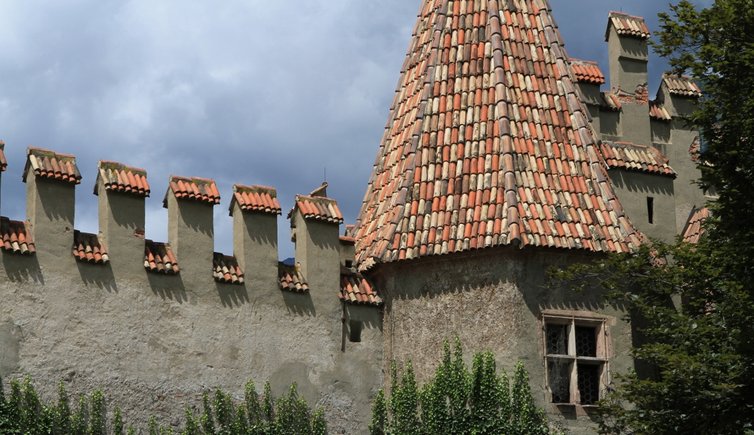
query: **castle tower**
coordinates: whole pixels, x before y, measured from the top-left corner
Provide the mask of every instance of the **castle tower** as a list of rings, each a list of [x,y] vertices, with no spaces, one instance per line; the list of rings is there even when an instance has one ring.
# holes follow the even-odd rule
[[[379,283],[385,297],[384,326],[385,362],[413,360],[419,379],[430,376],[443,339],[459,336],[468,351],[490,349],[505,368],[523,360],[531,374],[533,391],[547,411],[579,433],[586,429],[579,419],[586,416],[585,406],[595,402],[610,380],[610,372],[629,369],[630,326],[620,320],[625,315],[599,303],[599,293],[580,294],[547,285],[545,270],[605,252],[627,252],[640,244],[640,236],[624,212],[611,183],[588,112],[546,0],[424,0],[421,7],[359,216],[355,235],[357,268]],[[595,366],[584,365],[576,335],[593,344]],[[600,74],[593,79],[600,84],[604,79]]]

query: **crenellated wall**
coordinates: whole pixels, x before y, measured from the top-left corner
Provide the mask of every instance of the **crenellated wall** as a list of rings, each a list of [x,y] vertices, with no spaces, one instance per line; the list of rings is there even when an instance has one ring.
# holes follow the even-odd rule
[[[145,170],[113,162],[100,161],[93,182],[99,205],[99,233],[89,234],[75,230],[75,196],[82,178],[73,156],[30,147],[24,173],[27,190],[27,215],[25,221],[3,218],[0,277],[0,374],[5,378],[30,374],[46,395],[52,395],[61,379],[76,393],[101,388],[123,408],[128,419],[143,424],[152,413],[165,418],[182,416],[185,404],[197,404],[204,389],[220,387],[240,396],[246,380],[269,381],[279,395],[294,381],[309,402],[325,408],[332,433],[358,433],[367,429],[372,396],[382,384],[381,359],[381,300],[366,279],[352,269],[353,240],[341,235],[342,216],[335,200],[326,197],[326,184],[308,195],[299,195],[289,215],[296,243],[295,265],[278,263],[277,216],[282,213],[274,187],[234,185],[229,209],[233,222],[233,256],[214,252],[213,207],[220,203],[220,193],[211,179],[172,176],[163,199],[169,215],[169,241],[157,242],[145,238],[145,198],[153,193]]]

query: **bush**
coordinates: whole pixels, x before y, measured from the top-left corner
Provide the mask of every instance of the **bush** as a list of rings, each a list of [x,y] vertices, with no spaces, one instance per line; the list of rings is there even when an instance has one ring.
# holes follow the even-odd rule
[[[205,392],[203,399],[202,413],[197,417],[189,407],[185,411],[182,435],[279,435],[295,433],[305,435],[324,435],[328,432],[322,410],[312,412],[305,400],[298,395],[296,384],[292,385],[288,393],[274,401],[269,383],[266,383],[262,397],[257,393],[253,381],[246,384],[244,401],[238,404],[233,401],[230,395],[218,389],[212,396]],[[112,433],[116,435],[135,434],[136,428],[126,426],[120,408],[114,408],[112,423],[108,420],[105,396],[99,391],[80,397],[75,412],[71,412],[70,402],[63,382],[59,385],[57,402],[47,404],[40,401],[31,380],[27,377],[21,381],[13,379],[10,383],[10,391],[7,397],[0,379],[0,434],[101,435]],[[173,434],[173,429],[160,425],[154,416],[149,419],[147,433],[151,435]]]
[[[417,385],[411,362],[407,363],[399,380],[397,367],[394,363],[391,370],[391,393],[389,397],[380,389],[373,404],[372,419],[369,429],[372,435],[386,435],[441,434],[445,433],[462,434],[495,434],[526,435],[549,434],[550,430],[543,411],[535,406],[531,394],[528,375],[521,363],[516,365],[512,388],[505,373],[498,375],[494,358],[490,352],[477,353],[474,357],[471,372],[464,362],[461,344],[457,339],[453,353],[449,343],[445,342],[443,359],[430,382],[420,389]]]

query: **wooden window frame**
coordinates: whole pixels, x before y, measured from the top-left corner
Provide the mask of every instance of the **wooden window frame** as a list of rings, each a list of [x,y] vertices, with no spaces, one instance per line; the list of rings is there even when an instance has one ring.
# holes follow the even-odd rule
[[[599,366],[599,379],[598,400],[604,398],[604,392],[610,382],[609,362],[610,348],[608,325],[608,318],[596,315],[574,315],[546,313],[542,317],[543,351],[545,366],[545,376],[546,388],[549,394],[548,402],[556,406],[577,406],[585,408],[595,408],[596,403],[582,404],[578,384],[578,366],[587,364]],[[553,391],[550,380],[550,365],[556,361],[561,362],[567,361],[570,366],[568,375],[569,387],[569,402],[552,402]],[[576,351],[576,326],[583,326],[595,328],[596,338],[596,357],[577,356]],[[548,354],[547,331],[547,325],[566,325],[568,334],[567,343],[567,354]]]

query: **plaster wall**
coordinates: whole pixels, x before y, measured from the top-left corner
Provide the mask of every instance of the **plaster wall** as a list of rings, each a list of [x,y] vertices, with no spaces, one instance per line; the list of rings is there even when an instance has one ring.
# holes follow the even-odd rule
[[[324,407],[331,433],[364,433],[367,429],[373,396],[382,385],[383,375],[378,361],[382,359],[381,312],[377,308],[345,307],[338,299],[341,261],[337,225],[311,228],[314,233],[299,236],[321,249],[297,254],[318,256],[307,280],[313,295],[284,292],[268,277],[277,274],[277,259],[276,229],[238,219],[238,223],[259,229],[248,234],[250,252],[270,266],[266,278],[257,279],[251,272],[243,286],[215,283],[211,273],[211,244],[202,243],[212,236],[211,207],[180,200],[180,216],[171,214],[169,219],[177,233],[171,232],[171,237],[181,237],[178,259],[182,271],[174,276],[147,273],[143,265],[143,238],[137,266],[122,267],[124,259],[113,257],[106,266],[77,262],[72,255],[72,213],[69,225],[38,225],[35,232],[36,255],[22,256],[0,250],[0,375],[5,379],[31,374],[44,397],[55,398],[58,383],[63,379],[72,395],[102,389],[111,403],[122,407],[127,421],[145,427],[150,414],[177,425],[186,405],[197,406],[204,391],[220,387],[241,399],[245,382],[253,378],[259,391],[268,379],[276,395],[284,394],[293,381],[311,405]],[[129,214],[119,217],[106,214],[115,210],[103,205],[106,221],[124,223],[124,229],[143,221],[143,216]],[[352,317],[363,323],[359,342],[348,342],[348,321]],[[58,200],[48,198],[32,205],[57,217]],[[206,264],[204,252],[192,259],[192,245],[209,250]],[[186,205],[205,207],[197,211]],[[129,237],[122,231],[118,237]]]
[[[385,370],[393,359],[400,364],[412,359],[419,380],[423,381],[432,375],[440,360],[443,340],[459,336],[464,346],[465,353],[469,358],[475,351],[492,350],[499,367],[510,373],[518,360],[523,361],[530,375],[533,394],[539,405],[544,407],[552,420],[560,422],[574,433],[595,433],[595,425],[586,408],[574,406],[557,407],[551,404],[545,381],[544,348],[542,310],[559,310],[575,314],[596,314],[606,317],[611,344],[609,369],[610,373],[625,372],[633,366],[629,352],[632,336],[631,326],[622,320],[624,313],[603,304],[601,295],[590,292],[582,294],[548,284],[544,271],[591,258],[571,252],[563,253],[533,249],[500,248],[480,251],[474,254],[423,259],[404,264],[387,265],[379,272],[386,295],[384,326],[385,347],[384,354]]]
[[[633,171],[614,169],[608,172],[614,188],[619,199],[631,221],[639,230],[651,238],[657,239],[667,242],[673,242],[677,234],[676,227],[676,212],[674,194],[674,178],[665,176],[661,176]],[[651,224],[649,220],[649,211],[647,198],[652,198],[653,218]]]

